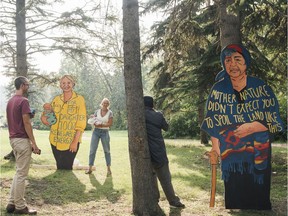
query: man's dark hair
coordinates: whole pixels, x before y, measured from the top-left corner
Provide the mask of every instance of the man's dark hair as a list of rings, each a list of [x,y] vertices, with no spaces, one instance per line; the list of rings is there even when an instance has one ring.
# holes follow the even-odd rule
[[[148,96],[144,96],[144,105],[147,107],[153,108],[154,106],[154,102],[152,97]]]
[[[28,79],[27,78],[23,76],[18,76],[20,77],[16,77],[14,81],[14,85],[17,91],[18,90],[19,90],[21,85],[26,83],[27,81],[28,83]]]

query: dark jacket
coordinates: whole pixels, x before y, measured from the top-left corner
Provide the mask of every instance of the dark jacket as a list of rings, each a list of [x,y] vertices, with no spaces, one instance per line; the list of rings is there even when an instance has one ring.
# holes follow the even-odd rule
[[[162,129],[166,131],[167,131],[169,126],[164,117],[162,113],[155,111],[153,108],[145,107],[145,114],[146,126],[148,141],[149,148],[151,159],[153,165],[160,166],[166,163],[168,163],[168,157],[167,159],[166,149],[164,141],[162,134]]]

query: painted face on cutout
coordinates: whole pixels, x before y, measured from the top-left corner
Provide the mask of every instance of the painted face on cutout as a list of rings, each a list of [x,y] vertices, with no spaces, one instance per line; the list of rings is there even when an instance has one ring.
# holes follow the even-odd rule
[[[68,92],[72,91],[72,90],[74,86],[75,85],[73,81],[72,81],[66,77],[65,77],[61,79],[60,82],[60,87],[63,91],[64,92]]]
[[[230,55],[225,57],[224,63],[225,67],[225,68],[228,74],[231,78],[237,78],[247,73],[246,72],[247,65],[246,65],[244,57],[239,53],[238,52],[234,52]]]

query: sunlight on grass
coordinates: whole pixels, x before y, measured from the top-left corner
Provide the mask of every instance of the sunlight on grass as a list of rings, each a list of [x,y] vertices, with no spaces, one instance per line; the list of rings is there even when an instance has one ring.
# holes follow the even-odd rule
[[[55,167],[55,162],[48,139],[49,132],[34,130],[36,141],[42,151],[41,156],[33,155],[32,165],[29,172],[28,183],[26,194],[26,198],[29,204],[38,210],[40,215],[61,215],[65,210],[65,215],[73,216],[92,215],[131,215],[132,201],[132,184],[128,145],[127,131],[110,131],[111,141],[112,177],[106,177],[106,165],[102,145],[100,144],[96,155],[95,166],[96,170],[90,175],[84,174],[85,170],[62,171],[40,167],[35,165],[43,165]],[[167,150],[174,189],[186,206],[181,212],[170,209],[168,203],[159,183],[159,187],[161,196],[159,204],[166,215],[174,216],[199,215],[218,216],[235,215],[239,216],[244,215],[287,215],[287,152],[286,148],[277,147],[273,148],[272,169],[274,173],[272,177],[271,198],[274,211],[267,213],[251,211],[244,212],[224,210],[223,194],[224,190],[219,167],[217,171],[216,208],[209,208],[211,172],[209,162],[204,153],[212,148],[201,145],[198,140],[190,140],[170,139],[166,140]],[[5,208],[7,201],[9,190],[15,170],[15,163],[10,161],[3,160],[4,155],[10,152],[11,148],[9,143],[7,130],[1,128],[1,135],[0,139],[1,143],[1,215],[5,215]],[[88,166],[88,159],[91,135],[92,131],[85,131],[79,151],[76,157],[83,166]]]

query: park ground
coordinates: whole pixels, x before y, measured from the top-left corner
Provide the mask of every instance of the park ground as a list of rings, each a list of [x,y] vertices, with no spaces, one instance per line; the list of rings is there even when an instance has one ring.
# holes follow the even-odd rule
[[[85,131],[77,157],[77,165],[73,171],[56,171],[55,164],[48,139],[49,132],[34,130],[36,140],[43,153],[39,156],[33,155],[26,188],[26,199],[30,207],[38,210],[38,215],[93,216],[121,216],[132,215],[132,190],[127,131],[111,131],[112,176],[106,176],[106,171],[104,155],[101,144],[99,146],[95,162],[96,169],[90,176],[84,173],[87,166],[91,131]],[[254,215],[281,216],[287,215],[287,149],[286,144],[273,144],[272,161],[272,176],[271,199],[273,211],[256,211],[226,210],[224,206],[223,193],[223,183],[220,178],[219,165],[217,172],[217,186],[215,208],[209,208],[211,172],[209,161],[205,154],[211,148],[200,144],[199,140],[183,139],[167,139],[166,143],[173,184],[176,192],[186,206],[184,210],[170,209],[160,186],[161,198],[159,204],[163,211],[164,215],[175,216],[222,216],[233,215],[237,216]],[[0,160],[1,168],[1,215],[8,215],[5,211],[10,187],[15,170],[15,162],[2,159],[11,149],[8,139],[8,133],[6,129],[1,129],[1,156]]]

